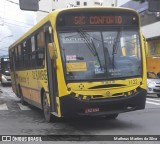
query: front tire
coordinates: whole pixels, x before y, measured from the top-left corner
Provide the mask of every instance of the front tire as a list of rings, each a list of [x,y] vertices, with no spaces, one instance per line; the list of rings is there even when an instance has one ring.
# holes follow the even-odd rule
[[[43,98],[43,110],[44,116],[47,122],[52,122],[52,117],[49,103],[48,102],[47,96],[45,92],[44,91]]]

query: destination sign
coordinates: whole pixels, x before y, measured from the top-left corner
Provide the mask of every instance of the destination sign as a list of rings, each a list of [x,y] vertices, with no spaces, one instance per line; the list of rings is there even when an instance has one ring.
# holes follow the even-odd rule
[[[112,12],[108,12],[110,13],[104,12],[90,13],[86,12],[64,13],[60,14],[57,19],[57,27],[62,26],[78,26],[85,25],[94,26],[101,25],[105,26],[110,25],[108,26],[123,25],[138,25],[138,17],[135,13],[131,12],[119,12],[116,11]]]
[[[83,25],[87,24],[92,25],[103,25],[114,24],[112,25],[119,24],[117,25],[122,24],[123,20],[123,17],[121,16],[88,16],[90,17],[82,16],[75,16],[71,18],[74,25]]]

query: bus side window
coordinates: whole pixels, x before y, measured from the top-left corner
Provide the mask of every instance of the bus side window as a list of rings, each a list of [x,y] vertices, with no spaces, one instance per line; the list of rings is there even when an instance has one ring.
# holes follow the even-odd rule
[[[19,61],[19,67],[17,68],[22,69],[23,67],[23,57],[22,53],[23,55],[22,50],[22,45],[20,44],[19,43],[18,47]]]
[[[36,38],[37,46],[37,51],[36,49],[37,53],[37,66],[40,67],[44,66],[44,56],[45,44],[44,33],[45,32],[41,31],[37,34]]]
[[[25,40],[22,45],[23,47],[23,53],[24,67],[27,68],[28,66],[28,54],[27,50],[28,52],[27,46],[27,42]]]
[[[31,38],[31,52],[30,59],[31,67],[34,68],[36,67],[36,49],[35,38],[33,35]]]
[[[18,48],[16,47],[14,48],[15,52],[15,68],[18,69],[19,65],[18,52]]]
[[[12,50],[10,48],[9,52],[9,56],[11,60],[10,61],[10,69],[13,70],[13,61]],[[1,70],[1,66],[0,68]]]
[[[30,37],[27,41],[27,48],[28,62],[27,67],[30,68],[31,66],[31,61],[30,63],[31,57],[31,40]]]

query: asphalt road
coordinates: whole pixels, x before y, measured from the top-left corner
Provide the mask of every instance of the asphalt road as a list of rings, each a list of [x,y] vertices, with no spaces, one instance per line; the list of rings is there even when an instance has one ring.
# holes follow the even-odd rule
[[[20,103],[20,99],[16,97],[12,91],[11,87],[2,87],[0,84],[0,90],[3,92],[0,92],[0,135],[58,135],[67,135],[71,134],[78,135],[156,135],[160,134],[160,98],[153,96],[148,96],[146,103],[146,108],[143,110],[131,112],[120,114],[116,120],[107,120],[104,118],[92,118],[70,119],[71,120],[61,119],[54,123],[47,123],[44,118],[41,110],[31,106],[22,106]]]

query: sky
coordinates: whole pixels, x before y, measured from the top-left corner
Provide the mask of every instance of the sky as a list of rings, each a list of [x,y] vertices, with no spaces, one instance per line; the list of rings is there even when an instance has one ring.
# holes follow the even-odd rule
[[[19,0],[0,0],[0,55],[8,54],[8,49],[9,45],[13,43],[16,40],[28,30],[35,24],[36,18],[36,13],[34,12],[24,11],[20,10],[18,3],[19,3]]]
[[[0,56],[8,54],[8,47],[22,35],[33,26],[36,22],[36,12],[33,12],[20,10],[18,3],[19,3],[19,0],[0,0]],[[118,6],[123,4],[130,0],[117,0],[117,2]]]

